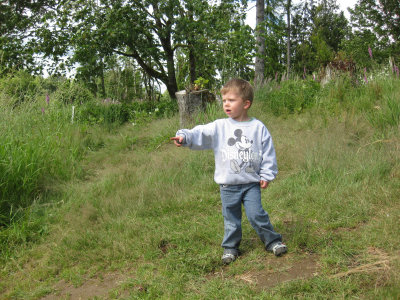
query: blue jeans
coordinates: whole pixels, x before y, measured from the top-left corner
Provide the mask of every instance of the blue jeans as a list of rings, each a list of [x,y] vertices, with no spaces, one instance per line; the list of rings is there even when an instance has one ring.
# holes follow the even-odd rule
[[[275,232],[271,223],[270,222],[268,214],[263,208],[261,202],[261,192],[259,182],[240,185],[220,185],[220,189],[222,204],[222,212],[224,219],[224,236],[222,244],[222,247],[226,249],[233,249],[238,250],[242,237],[242,227],[241,229],[242,211],[241,204],[243,203],[248,220],[264,244],[267,249],[273,242],[282,241],[282,237],[279,233]]]

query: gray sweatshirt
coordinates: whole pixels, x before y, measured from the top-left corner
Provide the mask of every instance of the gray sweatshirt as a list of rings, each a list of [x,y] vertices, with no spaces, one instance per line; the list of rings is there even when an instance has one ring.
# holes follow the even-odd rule
[[[177,131],[176,136],[180,136],[184,137],[183,145],[195,150],[213,149],[215,158],[215,170],[214,179],[217,184],[243,184],[255,182],[262,180],[270,182],[274,179],[278,171],[275,152],[271,136],[265,125],[260,121],[254,118],[246,122],[239,122],[230,118],[220,119],[205,125],[199,125],[190,130],[188,129],[182,129]]]

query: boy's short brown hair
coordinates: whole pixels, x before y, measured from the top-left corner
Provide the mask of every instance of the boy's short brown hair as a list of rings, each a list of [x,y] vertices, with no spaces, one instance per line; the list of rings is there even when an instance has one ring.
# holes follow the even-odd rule
[[[223,95],[232,90],[233,90],[238,93],[239,96],[244,100],[248,100],[252,103],[254,95],[253,88],[249,82],[245,80],[238,78],[234,78],[232,79],[231,79],[223,86],[221,90],[221,94]]]

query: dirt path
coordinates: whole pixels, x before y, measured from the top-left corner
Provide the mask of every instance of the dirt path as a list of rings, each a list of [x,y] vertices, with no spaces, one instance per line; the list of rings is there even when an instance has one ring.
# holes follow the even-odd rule
[[[294,256],[290,254],[280,258],[271,257],[264,261],[264,269],[260,271],[250,271],[244,274],[235,277],[255,286],[256,290],[263,290],[268,289],[288,281],[303,279],[307,279],[318,275],[319,266],[318,265],[318,259],[317,255]]]
[[[55,292],[44,297],[42,300],[49,300],[68,299],[72,300],[77,299],[90,299],[94,297],[108,299],[109,293],[121,286],[122,283],[127,279],[126,275],[115,273],[111,273],[101,276],[103,277],[92,278],[88,280],[80,286],[78,287],[73,286],[71,283],[68,283],[63,280],[56,284],[54,288]]]
[[[279,258],[270,256],[263,261],[264,269],[250,271],[234,277],[249,284],[258,291],[268,289],[288,281],[302,279],[307,279],[318,275],[318,255],[305,255],[301,256],[294,254],[289,254]],[[128,290],[123,291],[122,285],[130,278],[127,274],[111,273],[96,278],[92,278],[88,280],[79,287],[74,287],[73,285],[62,280],[54,288],[55,292],[41,299],[44,300],[69,299],[71,300],[80,299],[90,299],[96,297],[102,299],[107,299],[111,293],[118,297],[122,297],[130,295]],[[221,276],[223,279],[228,277],[224,272],[228,266],[221,270],[213,273],[210,277]],[[142,287],[138,286],[133,289],[140,290],[146,290]]]

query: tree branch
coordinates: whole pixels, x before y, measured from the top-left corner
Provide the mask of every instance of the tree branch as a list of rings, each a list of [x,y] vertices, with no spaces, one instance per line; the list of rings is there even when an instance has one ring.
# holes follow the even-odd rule
[[[179,44],[174,45],[172,49],[172,51],[174,51],[179,48],[191,48],[192,46],[190,45],[178,43]]]
[[[160,72],[155,70],[144,61],[136,50],[132,49],[133,53],[127,53],[114,49],[113,52],[123,56],[130,57],[134,58],[140,66],[149,76],[154,77],[161,80],[161,81],[165,83],[169,81],[168,80],[167,76],[164,72]]]

